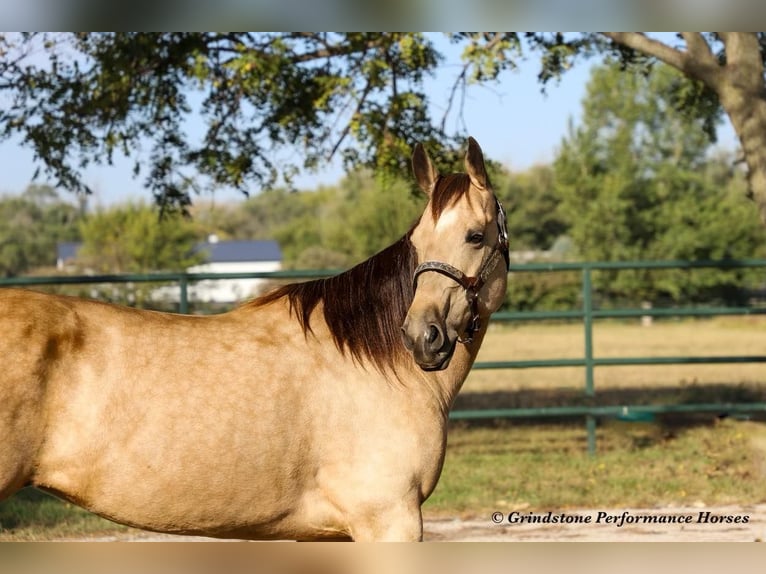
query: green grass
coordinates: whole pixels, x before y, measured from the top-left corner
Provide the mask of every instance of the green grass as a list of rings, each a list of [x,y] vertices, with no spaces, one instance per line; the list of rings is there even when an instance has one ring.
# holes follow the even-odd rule
[[[101,518],[78,507],[33,488],[26,488],[0,504],[0,541],[25,541],[48,540],[56,538],[76,538],[116,532],[123,532],[130,529]]]
[[[766,442],[766,427],[759,423],[727,420],[675,429],[659,423],[608,422],[598,430],[599,454],[593,458],[586,454],[584,429],[580,426],[551,425],[539,426],[502,424],[494,428],[456,428],[451,434],[442,478],[424,508],[425,516],[486,516],[488,512],[520,509],[549,510],[573,508],[648,507],[702,503],[708,505],[765,502],[766,498],[763,446]]]

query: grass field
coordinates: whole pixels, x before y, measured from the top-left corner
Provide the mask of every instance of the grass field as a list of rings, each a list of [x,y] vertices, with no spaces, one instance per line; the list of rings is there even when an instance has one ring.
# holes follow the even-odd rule
[[[26,488],[9,499],[0,503],[0,541],[42,541],[60,538],[78,538],[130,530],[129,528],[101,518],[69,503],[60,500],[34,488]]]
[[[598,429],[598,457],[586,455],[584,426],[580,419],[530,423],[522,422],[452,423],[444,472],[436,490],[424,507],[425,516],[485,516],[488,511],[533,510],[627,506],[633,507],[693,504],[753,503],[766,501],[766,425],[759,422],[721,419],[711,414],[688,417],[659,417],[655,423],[630,423],[602,419]],[[766,364],[735,364],[597,368],[596,373],[596,399],[606,404],[733,400],[766,400]],[[762,318],[722,319],[655,323],[651,327],[613,322],[597,322],[594,334],[595,356],[720,355],[766,355],[766,320]],[[456,402],[456,409],[519,406],[552,406],[581,401],[584,381],[583,368],[473,371]],[[37,540],[85,535],[125,529],[30,489],[0,504],[0,540]],[[582,325],[492,326],[478,360],[582,357],[583,342]]]
[[[601,426],[598,433],[599,453],[596,458],[586,455],[584,429],[570,425],[517,426],[503,425],[493,428],[458,428],[450,435],[447,458],[440,482],[423,509],[426,517],[485,517],[494,511],[529,510],[542,511],[575,508],[648,508],[694,504],[707,506],[766,502],[766,428],[763,424],[745,421],[723,420],[670,431],[659,424],[613,422]]]
[[[633,323],[597,321],[594,327],[594,357],[685,356],[766,355],[766,317],[754,317],[675,321],[655,321],[651,327],[642,327],[637,320]],[[679,365],[603,367],[596,368],[595,379],[596,389],[660,387],[675,387],[694,384],[727,383],[766,383],[766,365],[753,363],[730,365]],[[513,327],[501,324],[492,325],[476,361],[545,359],[550,358],[582,358],[584,354],[583,324],[558,324],[535,323]],[[560,368],[496,371],[480,370],[473,371],[464,385],[464,392],[482,392],[504,390],[574,388],[582,389],[584,384],[584,368]]]

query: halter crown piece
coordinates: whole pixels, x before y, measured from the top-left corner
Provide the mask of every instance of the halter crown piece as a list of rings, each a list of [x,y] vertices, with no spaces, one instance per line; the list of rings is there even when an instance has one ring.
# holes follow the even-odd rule
[[[506,215],[502,205],[499,200],[495,197],[496,209],[496,218],[498,230],[498,242],[481,266],[479,272],[476,276],[468,276],[464,273],[450,264],[437,261],[427,261],[419,265],[415,270],[413,277],[413,286],[417,289],[417,281],[420,274],[429,271],[437,272],[450,278],[464,288],[471,311],[472,316],[466,328],[465,337],[459,337],[458,341],[465,344],[472,344],[474,334],[478,331],[481,325],[478,308],[478,295],[492,271],[494,270],[502,256],[506,264],[505,268],[509,271],[510,265],[509,244]]]

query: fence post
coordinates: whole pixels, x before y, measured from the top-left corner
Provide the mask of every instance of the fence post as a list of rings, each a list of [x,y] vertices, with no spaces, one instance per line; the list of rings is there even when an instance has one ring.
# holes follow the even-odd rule
[[[584,337],[585,371],[585,394],[588,399],[595,397],[594,380],[593,334],[593,322],[592,287],[591,268],[589,264],[584,264],[582,270],[583,309],[584,315]],[[589,455],[594,456],[596,453],[596,421],[594,415],[588,414],[586,418],[587,446]]]
[[[188,280],[186,274],[181,274],[179,278],[179,287],[180,291],[179,296],[179,313],[184,314],[188,314]]]

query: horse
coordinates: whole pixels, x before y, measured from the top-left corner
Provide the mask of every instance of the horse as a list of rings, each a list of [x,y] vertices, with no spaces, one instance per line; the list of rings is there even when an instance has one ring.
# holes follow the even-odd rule
[[[323,279],[286,285],[219,315],[194,316],[135,309],[97,301],[12,288],[0,291],[0,501],[26,485],[36,487],[115,522],[155,532],[223,538],[316,540],[337,539],[422,541],[422,504],[436,487],[444,462],[449,410],[479,351],[490,316],[504,300],[508,267],[508,241],[503,208],[493,193],[478,142],[468,139],[464,173],[439,174],[421,143],[413,147],[412,166],[416,182],[428,198],[424,213],[399,241],[345,272]]]

